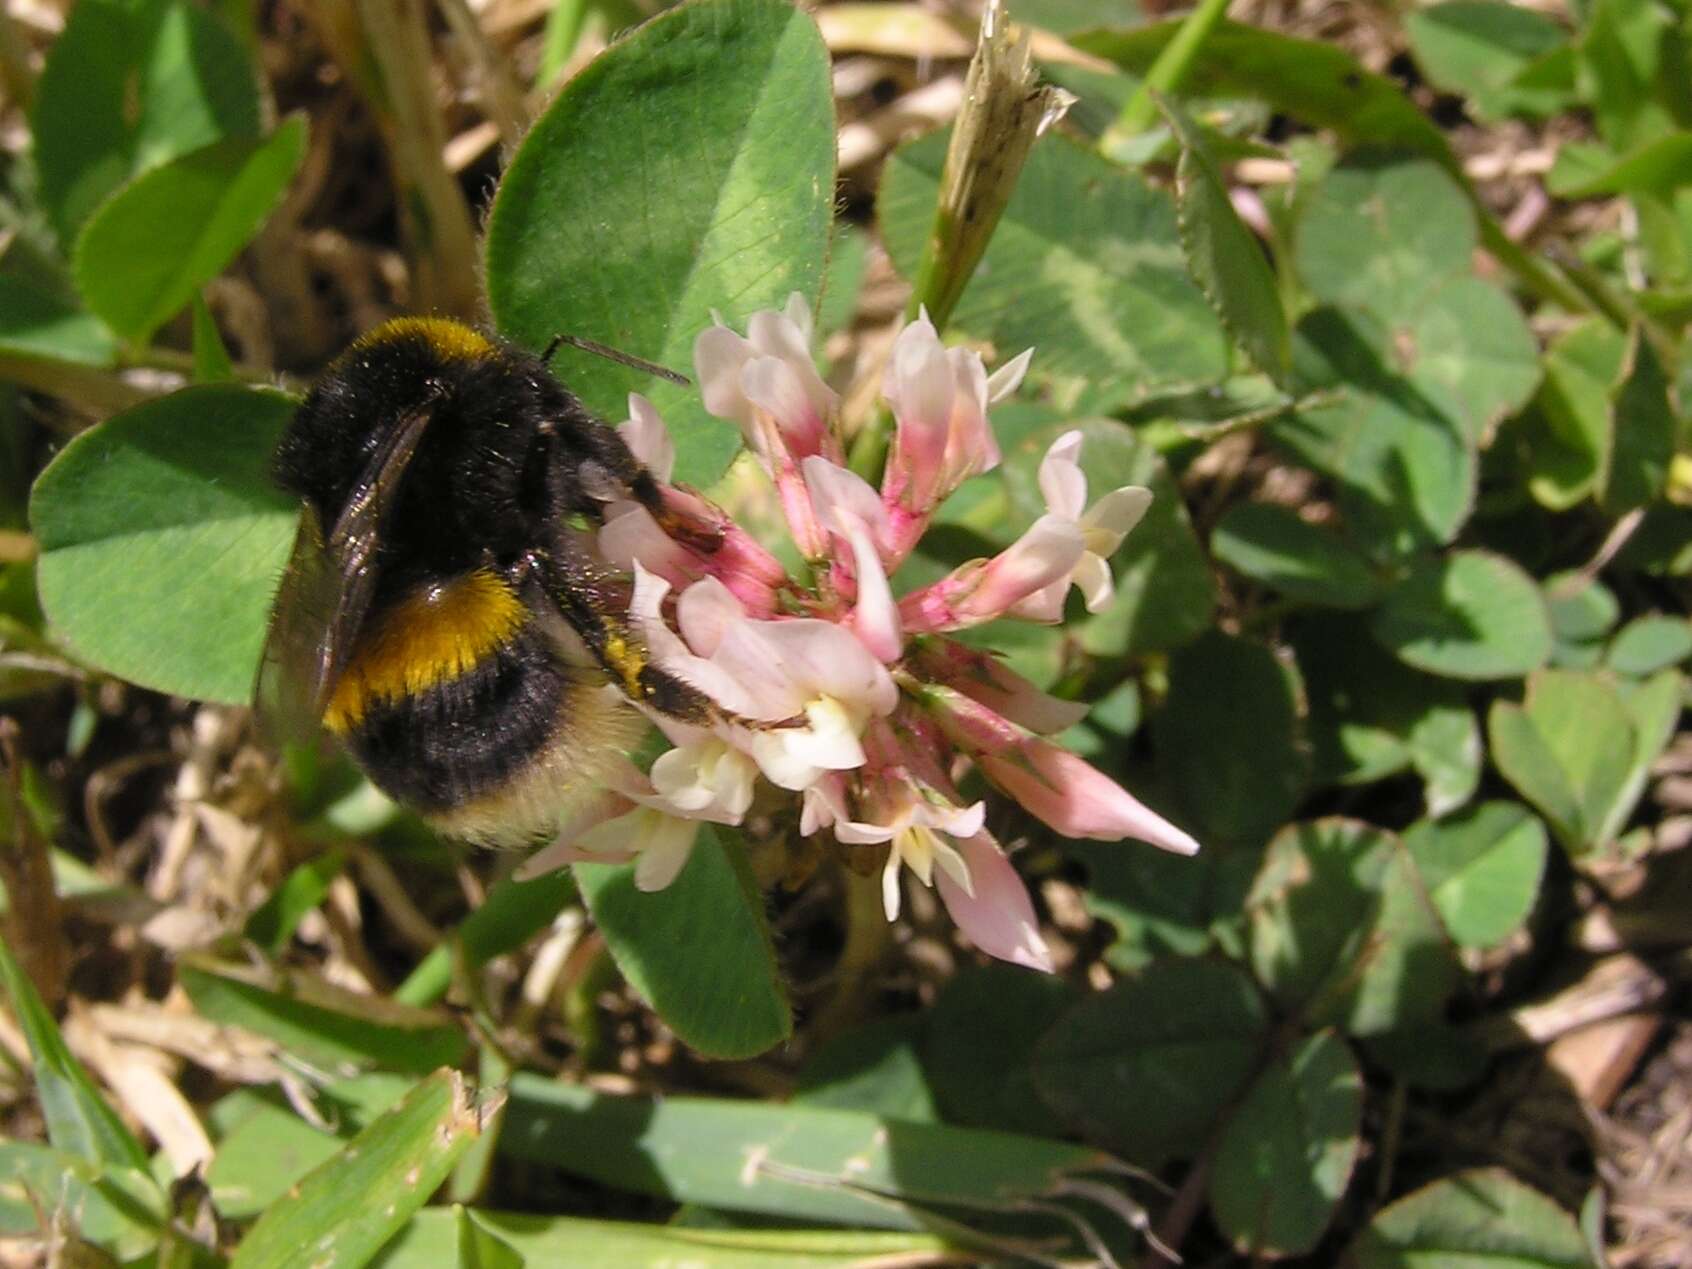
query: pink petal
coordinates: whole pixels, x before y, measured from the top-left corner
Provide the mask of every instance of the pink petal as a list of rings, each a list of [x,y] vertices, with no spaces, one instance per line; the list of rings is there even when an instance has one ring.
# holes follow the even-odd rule
[[[866,648],[883,662],[890,664],[898,660],[903,650],[903,637],[898,608],[868,529],[863,523],[853,519],[848,535],[852,548],[857,584],[857,601],[852,614],[853,629]]]
[[[946,639],[927,640],[918,654],[917,669],[922,675],[952,687],[988,709],[1033,733],[1050,734],[1060,732],[1084,718],[1089,708],[1085,703],[1066,701],[1047,694],[992,655]]]
[[[821,450],[824,419],[809,396],[798,372],[788,362],[771,357],[757,357],[748,362],[742,372],[742,385],[748,398],[774,421],[789,455],[796,461]]]
[[[971,621],[984,621],[1001,615],[1014,605],[1055,582],[1067,581],[1084,550],[1079,530],[1073,521],[1053,515],[1041,516],[1013,545],[987,563],[974,591],[955,607]]]
[[[1072,753],[1039,738],[1028,738],[1021,748],[1021,762],[1002,755],[982,755],[979,760],[985,775],[1024,807],[1065,837],[1115,841],[1131,837],[1186,856],[1200,849],[1195,839],[1139,802],[1108,777]]]
[[[847,534],[846,525],[850,519],[859,520],[871,529],[879,546],[887,538],[889,514],[880,497],[870,485],[855,473],[818,455],[804,458],[801,468],[818,520],[828,530],[844,538]]]
[[[942,870],[935,881],[944,904],[956,925],[973,944],[991,956],[1048,973],[1054,971],[1050,951],[1040,933],[1028,891],[1010,861],[987,834],[979,834],[957,843],[973,882],[973,896]]]

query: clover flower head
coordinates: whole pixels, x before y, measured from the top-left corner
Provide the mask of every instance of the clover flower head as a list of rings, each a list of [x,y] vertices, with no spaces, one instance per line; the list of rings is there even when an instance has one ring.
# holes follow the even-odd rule
[[[663,515],[631,501],[609,507],[597,544],[607,563],[632,577],[628,619],[653,663],[705,694],[720,711],[707,725],[652,714],[671,745],[644,774],[629,763],[524,872],[582,859],[633,859],[638,887],[661,890],[685,868],[701,822],[741,825],[754,808],[789,808],[799,833],[836,844],[847,861],[878,857],[886,916],[899,916],[905,877],[934,889],[961,932],[987,954],[1038,969],[1053,967],[1027,889],[1005,849],[986,828],[991,800],[962,796],[956,783],[968,770],[1063,836],[1141,840],[1183,854],[1198,849],[1193,839],[1050,737],[1078,721],[1086,707],[1047,695],[991,655],[948,638],[950,632],[998,618],[1059,622],[1071,586],[1095,612],[1114,592],[1108,559],[1144,513],[1152,495],[1138,486],[1109,490],[1089,506],[1080,430],[1058,437],[1039,466],[1046,511],[1010,547],[899,597],[889,580],[917,546],[944,500],[966,480],[1001,461],[987,412],[1021,382],[1031,349],[989,375],[978,352],[945,346],[925,314],[899,332],[881,388],[895,428],[879,489],[846,467],[838,398],[817,373],[810,353],[811,314],[797,294],[783,310],[753,313],[743,336],[720,319],[697,338],[694,360],[707,410],[738,425],[752,454],[772,481],[791,535],[810,565],[806,578],[790,577],[771,553],[728,514],[695,491],[673,484],[674,448],[655,408],[637,395],[619,432],[661,485]]]

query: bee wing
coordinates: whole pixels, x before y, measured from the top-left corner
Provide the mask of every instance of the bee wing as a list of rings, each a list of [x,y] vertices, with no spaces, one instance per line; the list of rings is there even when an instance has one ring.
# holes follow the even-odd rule
[[[313,706],[332,651],[327,637],[342,587],[327,551],[317,515],[309,505],[304,506],[292,553],[275,601],[255,688],[255,705],[263,734],[271,742],[312,743],[319,731],[320,712]]]
[[[434,411],[427,406],[401,420],[360,476],[346,505],[325,540],[318,517],[308,504],[303,510],[293,555],[278,595],[259,672],[256,698],[261,715],[283,740],[303,740],[315,734],[332,689],[346,667],[356,636],[373,602],[378,574],[376,562],[381,526],[401,487],[403,474]]]

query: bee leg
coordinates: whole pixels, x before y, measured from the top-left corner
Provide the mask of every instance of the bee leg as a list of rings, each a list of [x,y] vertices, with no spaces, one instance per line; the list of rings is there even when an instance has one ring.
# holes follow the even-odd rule
[[[628,495],[648,511],[667,535],[708,556],[722,547],[723,527],[701,516],[686,515],[673,506],[650,471],[634,455],[616,429],[589,419],[582,409],[585,424],[572,417],[542,423],[539,430],[547,447],[546,466],[549,496],[555,507],[600,518],[604,504]]]
[[[704,692],[652,662],[646,647],[617,609],[628,601],[620,586],[610,585],[602,567],[566,540],[552,553],[529,552],[523,564],[592,655],[631,700],[679,721],[707,727],[722,717],[722,711]]]

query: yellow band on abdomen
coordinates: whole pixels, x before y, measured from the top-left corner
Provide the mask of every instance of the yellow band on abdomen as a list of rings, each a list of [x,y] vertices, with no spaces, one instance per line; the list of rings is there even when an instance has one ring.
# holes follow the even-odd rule
[[[480,569],[451,580],[420,588],[374,618],[333,690],[323,716],[325,727],[340,736],[357,726],[374,705],[404,699],[464,675],[514,637],[526,619],[524,606],[514,591],[495,574]]]

